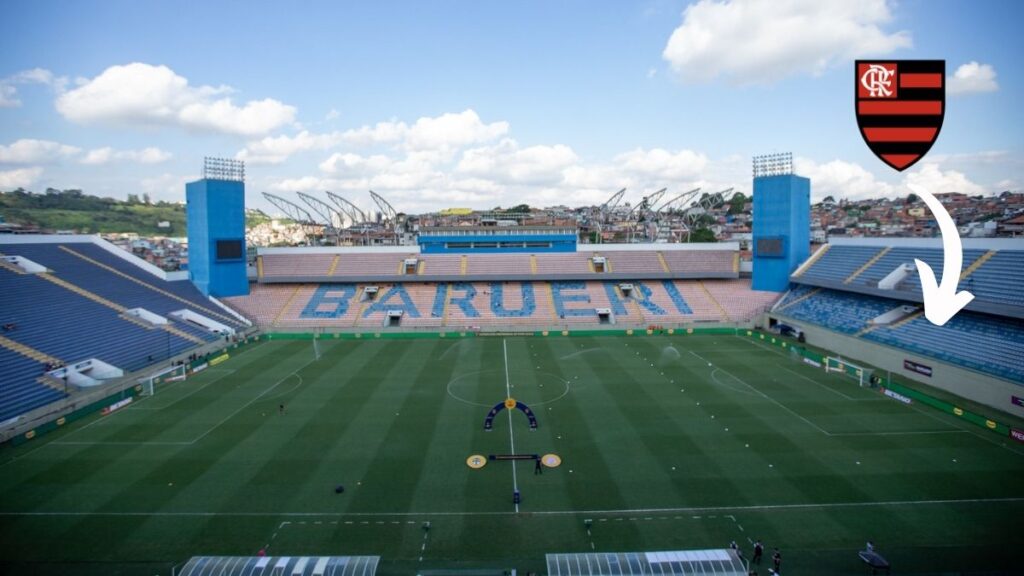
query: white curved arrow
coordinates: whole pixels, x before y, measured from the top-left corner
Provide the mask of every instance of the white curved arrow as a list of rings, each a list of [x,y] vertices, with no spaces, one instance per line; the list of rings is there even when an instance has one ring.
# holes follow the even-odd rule
[[[919,259],[915,259],[921,283],[926,318],[935,325],[943,326],[958,312],[975,298],[972,293],[965,291],[956,292],[960,278],[963,260],[962,244],[956,226],[951,217],[939,201],[926,189],[917,185],[907,185],[913,192],[923,199],[937,221],[943,241],[944,266],[941,284],[937,284],[934,272],[928,264]]]

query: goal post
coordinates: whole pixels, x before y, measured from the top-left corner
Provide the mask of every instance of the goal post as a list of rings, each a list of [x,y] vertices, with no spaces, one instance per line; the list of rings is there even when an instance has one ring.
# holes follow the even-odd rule
[[[841,358],[829,356],[825,358],[824,367],[825,371],[829,373],[836,372],[857,380],[860,386],[865,386],[869,384],[873,370],[859,366]]]
[[[142,386],[141,396],[152,396],[155,392],[156,387],[160,384],[182,380],[186,378],[186,365],[180,365],[166,368],[144,379],[140,383]]]

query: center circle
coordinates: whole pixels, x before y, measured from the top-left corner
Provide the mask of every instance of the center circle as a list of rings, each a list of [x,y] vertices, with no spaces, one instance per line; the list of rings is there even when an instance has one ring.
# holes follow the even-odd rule
[[[490,408],[496,404],[504,402],[507,397],[505,386],[505,370],[490,369],[471,372],[454,377],[446,385],[447,394],[458,401],[471,405]],[[512,395],[518,400],[529,406],[539,406],[553,402],[562,398],[569,393],[569,383],[555,374],[547,372],[537,372],[535,378],[536,382],[528,384],[513,384]]]

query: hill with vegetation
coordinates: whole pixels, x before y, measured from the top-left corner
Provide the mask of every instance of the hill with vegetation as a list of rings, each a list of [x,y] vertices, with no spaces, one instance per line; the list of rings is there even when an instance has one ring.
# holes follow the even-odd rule
[[[0,192],[0,216],[5,222],[46,231],[68,230],[80,233],[137,233],[144,236],[161,236],[180,237],[186,235],[185,208],[183,204],[150,201],[148,195],[129,194],[127,201],[88,195],[77,189],[65,190],[47,189],[43,194],[19,189],[9,192]],[[167,227],[159,227],[160,222],[167,222]]]

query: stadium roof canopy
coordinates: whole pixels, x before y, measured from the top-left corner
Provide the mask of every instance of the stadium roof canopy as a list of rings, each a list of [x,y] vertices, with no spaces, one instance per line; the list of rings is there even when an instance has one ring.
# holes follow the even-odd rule
[[[276,557],[270,556],[197,556],[190,559],[181,570],[177,572],[178,576],[198,576],[206,574],[216,574],[222,576],[270,576],[274,575],[305,576],[374,576],[380,559],[379,556],[287,556]]]
[[[747,572],[744,564],[733,550],[727,549],[713,550],[667,551],[661,552],[546,554],[547,570],[548,576],[620,576],[661,575],[696,575],[745,576]]]

